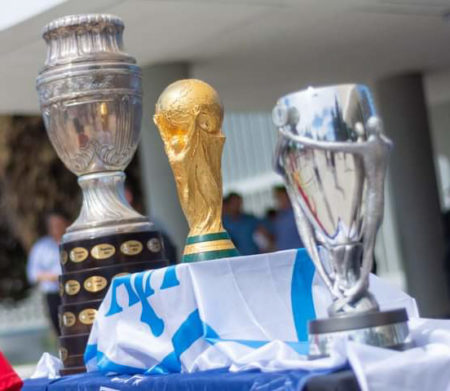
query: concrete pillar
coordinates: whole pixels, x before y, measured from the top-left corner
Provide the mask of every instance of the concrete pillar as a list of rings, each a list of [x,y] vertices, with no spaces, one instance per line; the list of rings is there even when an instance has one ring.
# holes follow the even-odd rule
[[[376,82],[375,89],[380,115],[384,122],[386,134],[395,142],[390,164],[390,185],[394,203],[393,212],[398,232],[399,243],[406,275],[408,291],[417,300],[422,316],[440,316],[448,314],[448,299],[444,265],[444,245],[439,200],[427,114],[421,74],[409,74],[385,78]]]
[[[177,247],[179,259],[184,247],[184,243],[188,232],[188,226],[180,205],[172,172],[158,131],[153,122],[153,116],[156,102],[159,96],[166,86],[177,80],[190,77],[188,64],[182,63],[172,63],[150,66],[143,69],[143,85],[144,91],[142,132],[139,153],[143,182],[143,187],[148,215],[171,237]]]

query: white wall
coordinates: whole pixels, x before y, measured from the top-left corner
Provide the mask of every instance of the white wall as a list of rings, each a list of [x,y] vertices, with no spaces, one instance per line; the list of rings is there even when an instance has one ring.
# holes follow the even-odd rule
[[[237,192],[243,195],[245,211],[262,216],[267,208],[275,206],[271,190],[274,186],[282,183],[282,178],[273,171],[273,157],[278,134],[272,123],[270,112],[262,111],[260,112],[229,112],[225,114],[223,129],[226,139],[222,164],[224,195],[230,192]]]

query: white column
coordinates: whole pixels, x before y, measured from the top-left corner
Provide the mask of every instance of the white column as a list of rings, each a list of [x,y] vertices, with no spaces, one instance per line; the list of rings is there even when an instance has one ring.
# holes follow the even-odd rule
[[[150,66],[143,69],[143,85],[144,91],[142,132],[139,153],[143,182],[143,188],[147,210],[150,217],[160,224],[176,245],[180,256],[182,252],[188,231],[188,226],[180,205],[172,172],[158,131],[153,122],[153,116],[156,102],[159,96],[166,86],[175,81],[189,77],[189,68],[187,63],[172,63]]]
[[[375,86],[380,114],[384,122],[386,134],[395,142],[390,162],[390,188],[393,198],[393,207],[391,211],[396,222],[400,250],[406,275],[408,291],[418,302],[422,316],[440,316],[448,314],[448,298],[444,267],[444,247],[438,191],[433,160],[433,155],[421,74],[411,74],[391,77],[378,81]]]

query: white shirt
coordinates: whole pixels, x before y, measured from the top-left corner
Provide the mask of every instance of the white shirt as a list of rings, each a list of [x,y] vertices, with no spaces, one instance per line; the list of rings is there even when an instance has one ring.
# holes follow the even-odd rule
[[[37,283],[37,276],[41,273],[50,273],[58,275],[61,275],[60,257],[58,244],[54,239],[49,236],[47,236],[40,239],[33,245],[28,258],[27,271],[29,281],[33,284]],[[59,292],[59,285],[58,281],[41,281],[39,285],[40,290],[44,292]]]

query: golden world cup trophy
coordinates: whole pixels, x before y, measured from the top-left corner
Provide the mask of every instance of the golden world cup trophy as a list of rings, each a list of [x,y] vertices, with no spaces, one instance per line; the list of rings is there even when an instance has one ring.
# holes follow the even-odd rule
[[[205,82],[193,78],[174,82],[165,89],[158,99],[154,121],[159,129],[174,176],[181,205],[188,222],[190,229],[184,250],[183,262],[191,262],[228,257],[239,255],[222,223],[222,190],[221,161],[225,137],[221,129],[223,118],[223,107],[217,92]]]
[[[83,191],[83,202],[80,214],[74,223],[67,229],[61,244],[61,262],[63,274],[60,278],[62,302],[59,313],[61,321],[60,354],[65,368],[61,373],[66,374],[84,371],[83,353],[95,315],[113,277],[120,274],[137,272],[166,265],[161,236],[150,221],[132,208],[126,200],[124,189],[125,175],[123,171],[131,160],[138,144],[142,110],[141,72],[134,59],[123,51],[122,34],[124,27],[123,22],[114,15],[74,15],[60,18],[45,26],[43,36],[47,44],[47,56],[44,67],[36,80],[42,114],[49,137],[58,155],[68,168],[79,177],[78,181]]]

